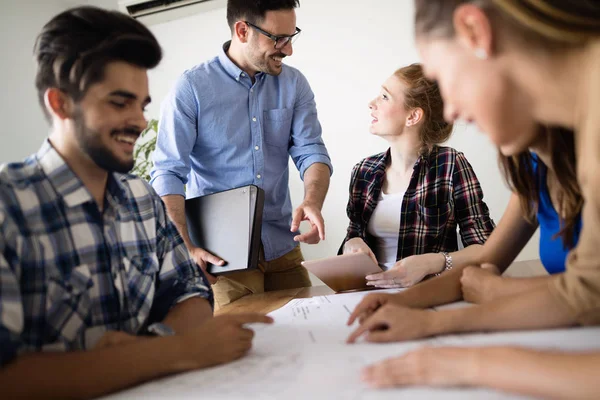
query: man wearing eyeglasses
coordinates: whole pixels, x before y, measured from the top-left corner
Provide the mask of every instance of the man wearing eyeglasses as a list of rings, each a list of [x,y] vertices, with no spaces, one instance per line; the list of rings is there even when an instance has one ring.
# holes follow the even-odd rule
[[[163,199],[191,254],[213,285],[216,306],[220,307],[248,294],[311,285],[307,270],[300,264],[303,259],[298,242],[315,244],[326,237],[321,211],[328,188],[332,165],[321,137],[321,127],[318,120],[314,95],[306,79],[298,70],[283,64],[283,59],[293,54],[293,43],[301,31],[296,25],[295,8],[299,6],[299,0],[227,0],[227,18],[232,34],[231,41],[226,42],[218,56],[185,72],[163,103],[151,183]],[[185,199],[213,193],[254,183],[266,191],[261,240],[262,248],[258,269],[216,277],[206,273],[206,264],[224,265],[225,261],[190,243],[185,220]],[[303,202],[293,211],[288,186],[288,161],[291,156],[304,182],[305,194]],[[312,228],[300,235],[299,224],[306,219]]]

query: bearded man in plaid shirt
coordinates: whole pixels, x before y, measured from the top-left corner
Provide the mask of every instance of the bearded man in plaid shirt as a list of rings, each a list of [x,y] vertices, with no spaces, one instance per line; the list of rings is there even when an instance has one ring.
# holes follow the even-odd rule
[[[148,183],[127,173],[133,166],[133,147],[147,123],[143,110],[149,102],[147,70],[158,65],[162,49],[147,28],[123,14],[92,7],[80,7],[60,13],[44,26],[35,48],[39,100],[52,126],[50,135],[38,152],[22,162],[0,166],[0,384],[3,398],[84,398],[97,396],[161,376],[227,362],[242,356],[250,349],[253,333],[243,325],[250,322],[269,322],[266,316],[249,315],[212,318],[213,295],[202,272],[191,258],[161,200]]]

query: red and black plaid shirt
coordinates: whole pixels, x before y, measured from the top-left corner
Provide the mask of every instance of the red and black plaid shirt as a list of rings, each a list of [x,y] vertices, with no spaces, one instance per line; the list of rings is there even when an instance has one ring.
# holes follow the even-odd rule
[[[463,154],[450,147],[440,147],[436,146],[429,155],[421,156],[415,164],[410,182],[402,201],[400,227],[399,231],[397,260],[413,255],[435,252],[458,250],[456,230],[458,224],[464,247],[474,244],[483,244],[488,238],[495,226],[487,206],[483,200],[483,194],[478,180],[471,166]],[[353,168],[350,186],[350,196],[347,208],[347,214],[350,220],[347,235],[343,243],[354,237],[361,237],[374,250],[373,237],[366,231],[369,221],[377,205],[390,156],[390,150],[364,159]]]

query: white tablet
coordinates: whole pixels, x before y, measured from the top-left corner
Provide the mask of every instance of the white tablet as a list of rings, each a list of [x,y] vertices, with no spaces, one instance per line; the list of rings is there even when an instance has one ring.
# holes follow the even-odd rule
[[[301,263],[309,271],[315,275],[329,287],[336,292],[361,289],[372,288],[366,285],[366,275],[382,272],[382,270],[366,253],[350,253],[342,255],[316,260],[306,261]]]

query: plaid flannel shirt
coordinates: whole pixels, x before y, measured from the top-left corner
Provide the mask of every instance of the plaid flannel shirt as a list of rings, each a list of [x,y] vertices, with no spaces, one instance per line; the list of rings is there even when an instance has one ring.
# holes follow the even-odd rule
[[[190,257],[176,228],[167,216],[164,204],[148,183],[132,175],[109,174],[104,210],[100,211],[89,192],[47,140],[37,154],[20,163],[0,167],[0,367],[20,353],[38,351],[62,351],[90,349],[107,330],[120,330],[133,334],[140,333],[148,324],[162,320],[173,305],[194,296],[206,298],[212,306],[212,292],[200,270]]]
[[[435,146],[430,154],[419,157],[415,164],[410,182],[402,201],[400,226],[399,231],[397,260],[413,255],[435,252],[458,250],[456,230],[458,224],[464,246],[484,243],[494,229],[495,225],[483,200],[483,193],[475,173],[463,154],[452,148]],[[343,244],[351,238],[360,237],[374,250],[374,240],[367,230],[368,223],[377,205],[390,156],[390,150],[364,159],[353,168],[350,186],[350,194],[347,211],[350,222]]]

